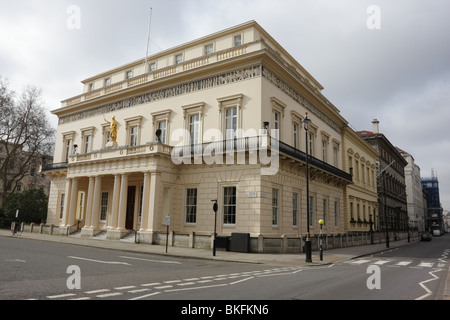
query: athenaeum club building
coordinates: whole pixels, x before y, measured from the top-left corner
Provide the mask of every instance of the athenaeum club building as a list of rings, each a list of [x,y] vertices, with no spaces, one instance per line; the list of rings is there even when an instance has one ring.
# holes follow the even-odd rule
[[[343,197],[346,186],[352,182],[352,175],[342,170],[342,129],[347,123],[335,106],[322,95],[322,86],[256,22],[251,21],[108,71],[83,81],[84,93],[63,101],[61,107],[53,112],[59,119],[53,165],[46,170],[52,180],[47,223],[59,226],[63,235],[79,229],[82,237],[94,237],[101,233],[110,239],[119,239],[135,229],[141,243],[157,244],[165,240],[166,218],[170,214],[170,241],[176,246],[210,247],[214,228],[215,215],[212,209],[213,200],[217,200],[217,234],[227,236],[236,233],[250,234],[252,251],[265,252],[273,251],[296,252],[301,248],[301,238],[306,234],[306,144],[311,155],[310,168],[310,233],[319,233],[318,219],[324,218],[326,233],[344,233]],[[312,121],[306,134],[301,121],[307,116]]]

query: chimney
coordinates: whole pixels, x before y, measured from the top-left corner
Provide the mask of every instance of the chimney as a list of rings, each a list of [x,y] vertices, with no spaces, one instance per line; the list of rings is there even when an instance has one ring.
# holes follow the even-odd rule
[[[374,133],[378,134],[379,132],[379,121],[376,119],[375,119],[372,121],[373,125],[373,133]]]

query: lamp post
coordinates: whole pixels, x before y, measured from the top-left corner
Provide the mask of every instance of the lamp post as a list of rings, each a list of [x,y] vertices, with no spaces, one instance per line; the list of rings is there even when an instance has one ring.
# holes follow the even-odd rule
[[[309,194],[309,154],[308,148],[309,150],[308,143],[308,131],[311,121],[308,117],[308,113],[306,113],[306,116],[302,121],[304,125],[305,133],[306,131],[305,137],[306,145],[305,143],[306,151],[306,200],[307,227],[307,234],[305,244],[306,262],[312,262],[312,258],[310,232],[310,222],[309,215],[310,211]]]
[[[217,234],[216,231],[217,219],[217,215],[218,207],[217,200],[210,200],[215,203],[213,205],[213,210],[215,215],[214,220],[214,231],[213,248],[213,256],[216,256],[216,238]]]
[[[319,220],[320,230],[320,239],[319,237],[320,245],[320,249],[319,247],[320,253],[320,261],[323,261],[323,255],[322,238],[322,232],[323,226],[325,222],[323,219],[321,219]]]

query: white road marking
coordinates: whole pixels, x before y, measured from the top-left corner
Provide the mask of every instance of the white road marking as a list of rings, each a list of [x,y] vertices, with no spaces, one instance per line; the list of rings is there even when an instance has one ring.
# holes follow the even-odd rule
[[[434,273],[442,270],[443,269],[439,269],[434,271],[429,272],[430,275],[434,277],[431,279],[426,280],[419,283],[419,284],[427,293],[424,295],[415,299],[416,300],[422,300],[426,298],[432,294],[432,291],[425,286],[424,283],[426,283],[430,281],[433,281],[439,279]]]
[[[137,287],[135,286],[123,286],[125,287],[121,287],[113,288],[116,290],[124,290],[133,289]]]
[[[396,264],[396,265],[401,266],[406,266],[412,263],[412,261],[401,261],[397,263]]]
[[[107,292],[111,291],[108,289],[100,289],[98,290],[86,291],[85,294],[95,294],[100,293]]]
[[[155,283],[141,284],[141,286],[147,287],[150,286],[154,286],[162,284],[158,282]]]
[[[367,260],[359,259],[361,260],[352,261],[349,263],[356,264],[363,264],[371,261],[372,260]]]
[[[135,300],[144,299],[144,298],[159,294],[161,293],[159,292],[154,292],[156,293],[152,293],[147,295],[142,296],[129,299],[130,300]]]
[[[122,295],[123,293],[118,292],[115,292],[106,294],[98,295],[96,296],[99,298],[103,298],[115,296]]]
[[[73,259],[88,261],[93,262],[105,264],[111,264],[130,265],[129,263],[123,262],[107,261],[103,261],[91,259],[85,258],[80,257],[68,256],[68,258]]]
[[[374,263],[376,265],[382,265],[390,262],[390,260],[380,260]]]
[[[182,264],[182,263],[174,261],[169,261],[157,260],[147,259],[131,257],[124,256],[120,256],[120,258],[130,259],[135,260],[145,261],[152,262],[162,263],[169,264]]]
[[[434,263],[432,262],[422,262],[417,266],[422,267],[433,267]]]
[[[52,299],[57,299],[71,297],[75,296],[77,294],[60,294],[62,295],[47,296],[47,298]]]

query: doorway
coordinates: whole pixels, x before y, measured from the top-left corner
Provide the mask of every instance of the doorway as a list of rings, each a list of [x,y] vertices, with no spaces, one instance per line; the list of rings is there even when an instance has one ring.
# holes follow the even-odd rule
[[[133,230],[134,228],[134,220],[135,206],[136,186],[129,186],[128,189],[127,201],[126,220],[126,224],[125,226],[127,230]]]

